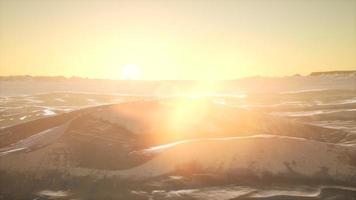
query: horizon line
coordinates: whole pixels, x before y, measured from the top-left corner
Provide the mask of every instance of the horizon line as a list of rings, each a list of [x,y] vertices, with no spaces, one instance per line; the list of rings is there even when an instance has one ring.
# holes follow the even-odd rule
[[[292,75],[277,76],[259,75],[249,76],[232,79],[123,79],[103,78],[85,77],[73,75],[72,76],[58,75],[0,75],[0,80],[5,78],[46,78],[53,79],[57,78],[66,79],[72,79],[93,80],[118,81],[145,81],[149,82],[162,81],[203,81],[201,82],[210,81],[232,81],[245,79],[250,78],[276,78],[293,77],[297,76],[304,77],[316,75],[329,74],[340,74],[356,73],[356,70],[331,70],[329,71],[324,71],[310,72],[309,74],[303,75],[296,73]]]

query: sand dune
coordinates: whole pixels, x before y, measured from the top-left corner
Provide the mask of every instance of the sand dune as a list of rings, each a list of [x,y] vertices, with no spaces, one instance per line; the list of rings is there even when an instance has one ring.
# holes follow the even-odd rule
[[[209,98],[194,99],[190,98],[167,98],[163,99],[138,101],[90,107],[39,119],[0,129],[0,168],[2,192],[16,191],[12,187],[20,181],[22,185],[31,185],[36,183],[36,188],[48,188],[52,183],[58,187],[62,184],[70,184],[77,181],[90,183],[98,180],[102,191],[113,190],[118,185],[123,185],[126,192],[136,187],[149,188],[156,184],[161,185],[157,188],[170,188],[178,191],[180,187],[198,187],[203,190],[201,184],[209,186],[216,184],[238,184],[256,182],[276,182],[305,184],[311,182],[321,184],[335,183],[345,185],[353,185],[355,181],[355,147],[353,134],[340,129],[328,128],[308,124],[299,120],[273,115],[253,109],[244,109],[217,103]],[[143,193],[157,200],[170,193]],[[39,195],[70,193],[61,190],[44,192],[38,191]],[[134,199],[136,194],[128,193],[127,199]],[[279,198],[284,198],[282,194],[273,193]],[[204,195],[201,193],[191,193],[185,195]],[[25,187],[20,195],[27,195]],[[261,195],[261,199],[274,198]],[[312,198],[319,198],[318,193]],[[177,179],[170,177],[183,177]]]

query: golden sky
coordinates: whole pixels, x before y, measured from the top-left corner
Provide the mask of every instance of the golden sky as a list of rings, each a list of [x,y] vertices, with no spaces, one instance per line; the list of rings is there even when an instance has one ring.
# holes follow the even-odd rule
[[[0,0],[0,75],[56,75],[119,79],[124,78],[159,79],[234,79],[254,75],[271,76],[291,75],[297,73],[306,74],[312,71],[329,70],[347,70],[356,69],[356,0],[189,0],[130,0],[126,1],[104,0]]]

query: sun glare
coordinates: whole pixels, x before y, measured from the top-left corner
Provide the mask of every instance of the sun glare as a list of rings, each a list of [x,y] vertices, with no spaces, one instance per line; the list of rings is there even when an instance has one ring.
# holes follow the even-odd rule
[[[121,73],[121,77],[126,80],[136,80],[140,79],[141,75],[141,71],[139,67],[135,64],[127,64],[129,65],[125,65],[122,69]]]

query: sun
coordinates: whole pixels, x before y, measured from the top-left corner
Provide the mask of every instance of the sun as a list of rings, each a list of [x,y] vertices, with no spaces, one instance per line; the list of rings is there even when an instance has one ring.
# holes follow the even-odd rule
[[[121,77],[126,80],[136,80],[140,79],[141,75],[141,71],[139,67],[135,64],[128,64],[124,66],[121,71]]]

